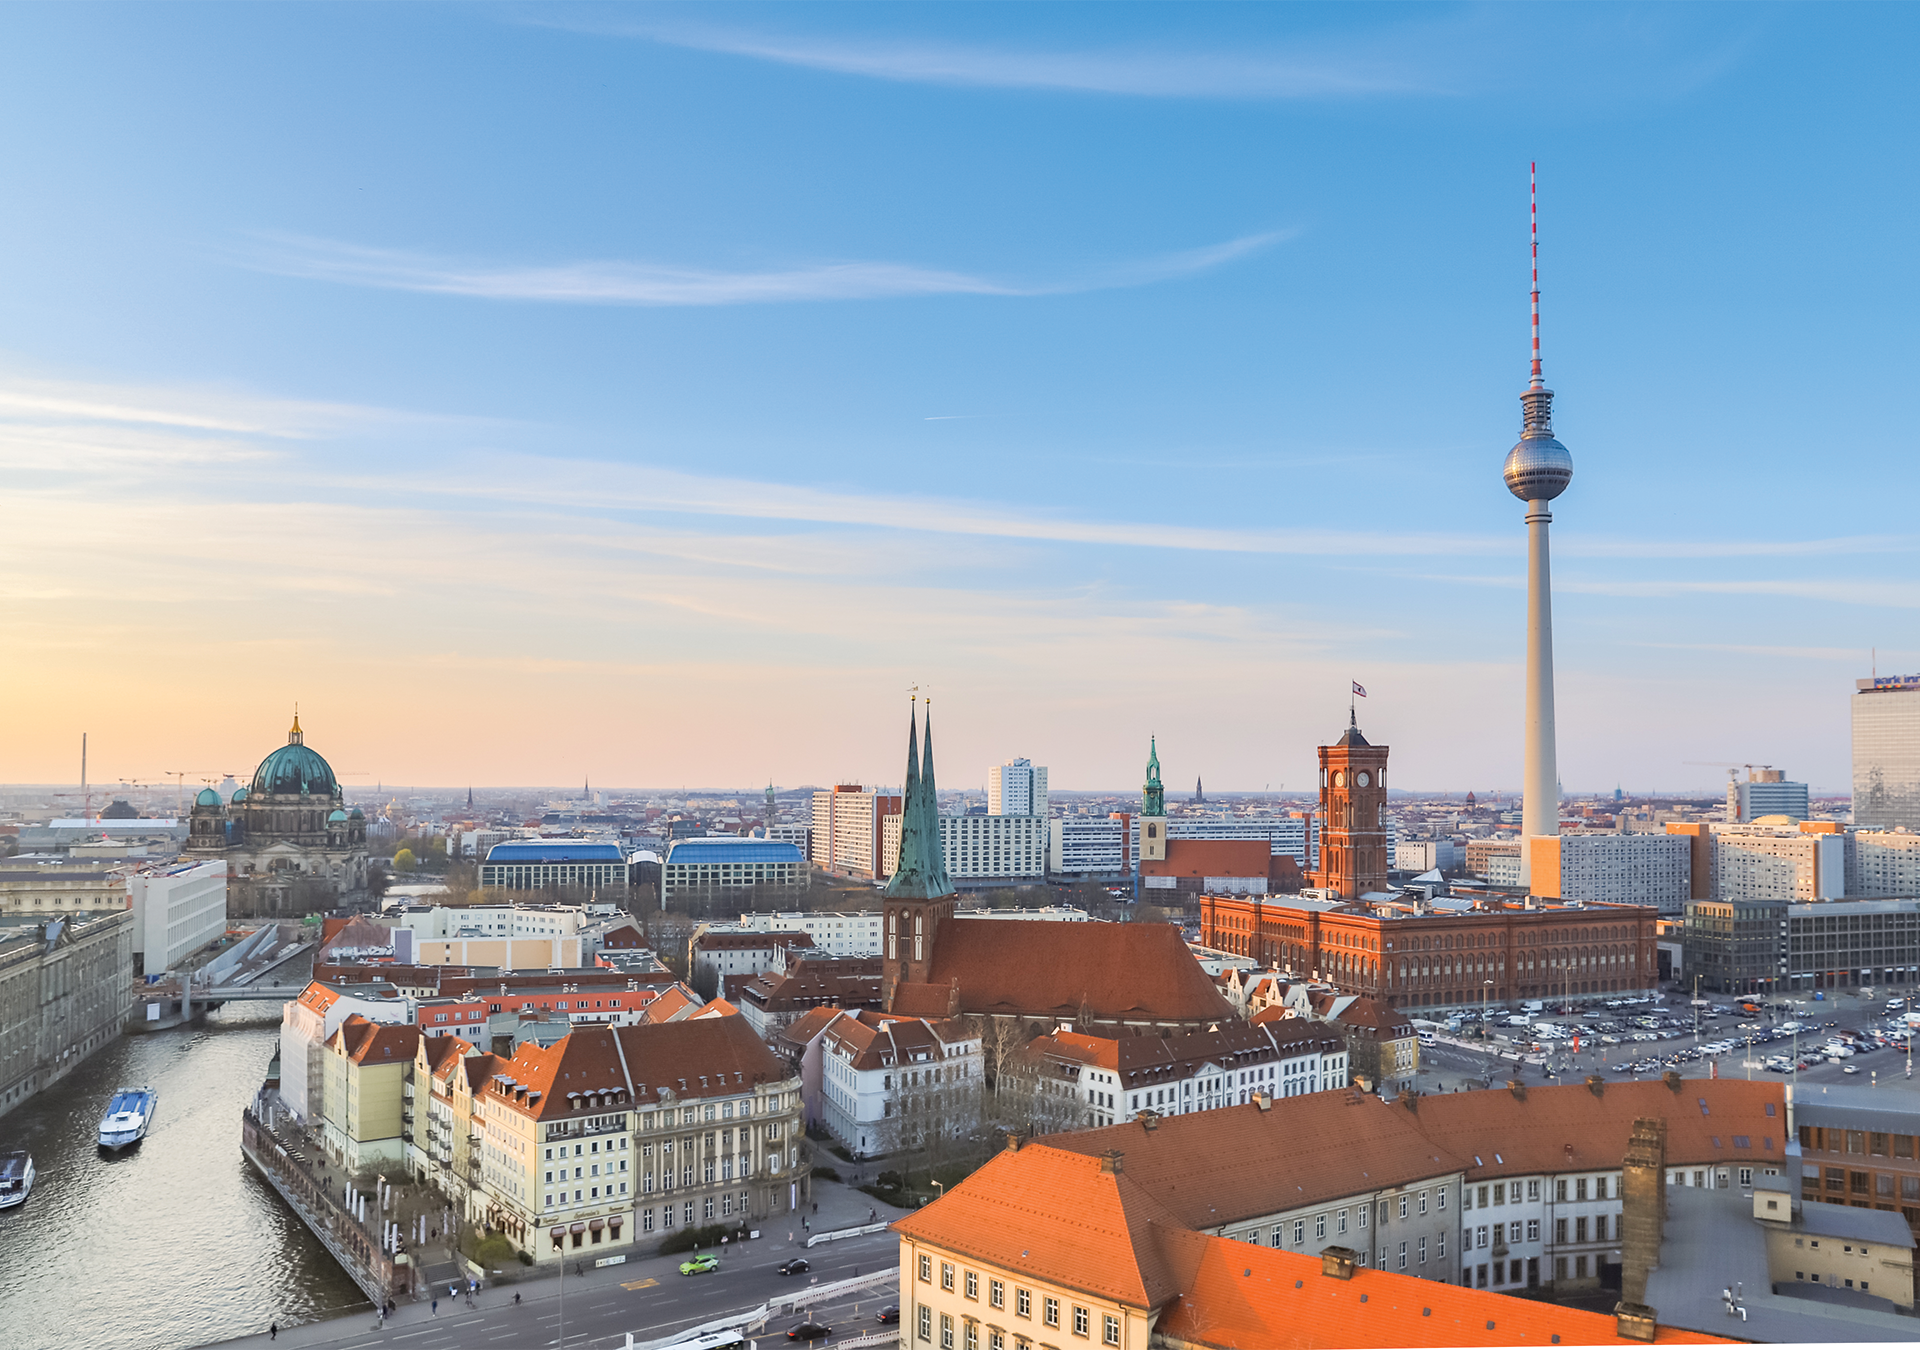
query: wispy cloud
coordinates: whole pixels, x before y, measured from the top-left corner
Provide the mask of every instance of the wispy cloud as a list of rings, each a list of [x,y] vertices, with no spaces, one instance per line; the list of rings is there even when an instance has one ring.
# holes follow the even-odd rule
[[[637,262],[605,261],[528,265],[456,260],[424,253],[372,247],[299,235],[262,235],[259,247],[240,257],[242,265],[275,274],[365,287],[489,299],[555,303],[673,307],[883,299],[951,295],[1040,296],[1139,286],[1201,274],[1248,256],[1290,236],[1278,231],[1246,236],[1199,248],[1131,261],[1076,277],[1024,282],[887,261],[833,261],[769,270],[734,271]]]
[[[1155,97],[1227,99],[1308,99],[1443,93],[1432,66],[1380,47],[1369,50],[1323,42],[1238,52],[1174,47],[1164,44],[1044,51],[925,38],[793,35],[703,25],[557,20],[547,15],[538,21],[585,32],[639,38],[674,46],[887,81]]]

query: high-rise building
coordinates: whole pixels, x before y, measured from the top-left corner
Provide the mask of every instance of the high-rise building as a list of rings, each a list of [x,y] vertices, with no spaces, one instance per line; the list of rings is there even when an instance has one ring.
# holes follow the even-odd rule
[[[1385,774],[1389,747],[1370,745],[1353,722],[1333,746],[1319,746],[1322,829],[1319,867],[1311,874],[1312,884],[1350,900],[1387,889],[1388,841],[1381,816],[1386,799]]]
[[[1033,765],[1029,759],[1019,758],[996,766],[990,771],[987,786],[988,814],[994,816],[1048,816],[1047,768]]]
[[[1506,457],[1502,477],[1513,495],[1527,504],[1526,521],[1529,543],[1522,836],[1527,839],[1558,834],[1559,806],[1554,696],[1549,542],[1550,502],[1564,492],[1573,474],[1571,455],[1553,435],[1551,419],[1552,392],[1544,386],[1540,352],[1537,199],[1530,203],[1532,232],[1532,351],[1530,383],[1522,398],[1524,417],[1521,439]],[[1522,882],[1526,883],[1531,851],[1521,848]]]
[[[857,784],[844,784],[813,794],[813,816],[808,859],[816,866],[830,872],[883,880],[889,875],[884,844],[886,819],[900,813],[902,798],[876,789],[868,790]]]
[[[1528,840],[1531,853],[1530,892],[1537,897],[1648,906],[1667,916],[1681,915],[1691,894],[1691,839],[1677,834],[1573,834]]]
[[[1729,781],[1727,793],[1727,819],[1729,823],[1745,824],[1766,816],[1784,816],[1793,821],[1805,820],[1810,815],[1810,798],[1808,784],[1786,781],[1782,771],[1768,767],[1751,767],[1748,782]]]
[[[1861,830],[1920,829],[1920,675],[1874,677],[1857,681],[1852,706],[1853,824]]]

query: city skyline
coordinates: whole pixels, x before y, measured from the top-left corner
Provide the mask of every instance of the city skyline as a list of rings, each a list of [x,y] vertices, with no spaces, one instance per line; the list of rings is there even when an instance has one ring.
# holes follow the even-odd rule
[[[1354,679],[1371,690],[1360,724],[1421,791],[1518,790],[1526,550],[1498,470],[1527,353],[1525,164],[1541,163],[1545,348],[1582,487],[1555,538],[1559,772],[1570,793],[1721,785],[1694,761],[1768,761],[1820,792],[1846,790],[1853,679],[1920,668],[1900,433],[1873,459],[1831,450],[1833,412],[1911,367],[1913,270],[1898,242],[1913,192],[1897,173],[1914,18],[1905,11],[1637,10],[782,10],[221,12],[184,8],[0,13],[0,105],[41,131],[15,168],[27,212],[0,223],[0,458],[10,485],[0,781],[73,782],[84,731],[100,779],[249,769],[280,741],[293,702],[355,792],[374,782],[813,782],[896,773],[891,700],[918,682],[942,702],[944,759],[964,774],[1021,754],[1074,782],[1135,782],[1153,734],[1177,783],[1202,774],[1217,793],[1305,789]],[[1538,43],[1578,49],[1578,71],[1517,104],[1504,72]]]

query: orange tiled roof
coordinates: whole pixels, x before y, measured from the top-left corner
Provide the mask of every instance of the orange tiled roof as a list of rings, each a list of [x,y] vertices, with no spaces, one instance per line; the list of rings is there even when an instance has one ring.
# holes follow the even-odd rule
[[[937,932],[928,986],[958,985],[962,1012],[981,1014],[1021,1014],[1071,1020],[1085,1010],[1096,1018],[1135,1021],[1204,1021],[1232,1019],[1233,1011],[1171,925],[1146,923],[1075,923],[1021,920],[971,919],[943,923]]]
[[[1158,1307],[1179,1291],[1177,1278],[1149,1230],[1156,1222],[1178,1224],[1173,1215],[1125,1174],[1104,1171],[1102,1160],[1039,1144],[998,1154],[956,1189],[893,1224],[894,1230],[1036,1278],[1142,1309]]]
[[[1638,1343],[1619,1336],[1613,1316],[1362,1267],[1345,1279],[1324,1274],[1320,1258],[1187,1231],[1155,1228],[1171,1267],[1180,1272],[1182,1288],[1155,1323],[1156,1340],[1220,1350],[1295,1350],[1489,1346],[1614,1345]],[[1731,1343],[1711,1336],[1660,1326],[1656,1344]]]
[[[832,1004],[811,1009],[779,1032],[779,1038],[796,1047],[803,1047],[821,1033],[843,1010]]]
[[[1165,861],[1143,859],[1140,864],[1141,876],[1268,878],[1271,867],[1271,847],[1267,840],[1168,839]]]

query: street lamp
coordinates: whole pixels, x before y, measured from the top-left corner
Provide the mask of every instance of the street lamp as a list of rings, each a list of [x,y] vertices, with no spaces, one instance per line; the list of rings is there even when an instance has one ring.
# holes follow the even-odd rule
[[[1492,1053],[1488,1021],[1490,993],[1494,983],[1490,978],[1483,981],[1483,1006],[1482,1029],[1483,1044],[1487,1051],[1488,1067],[1487,1076],[1490,1087]]]

